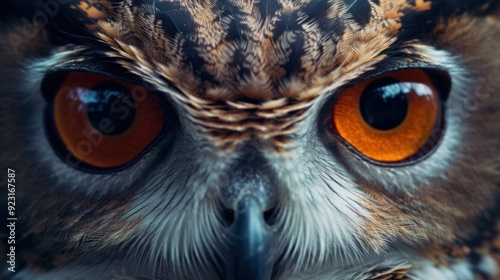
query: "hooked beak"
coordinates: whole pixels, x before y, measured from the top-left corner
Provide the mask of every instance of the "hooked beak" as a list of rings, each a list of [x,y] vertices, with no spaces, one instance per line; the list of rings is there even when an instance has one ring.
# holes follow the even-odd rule
[[[225,256],[226,280],[268,280],[271,278],[272,266],[268,252],[271,239],[271,234],[269,225],[265,222],[261,205],[256,197],[250,194],[243,197],[238,201],[236,210],[234,223],[230,226],[230,234],[229,241],[230,243],[229,254]]]

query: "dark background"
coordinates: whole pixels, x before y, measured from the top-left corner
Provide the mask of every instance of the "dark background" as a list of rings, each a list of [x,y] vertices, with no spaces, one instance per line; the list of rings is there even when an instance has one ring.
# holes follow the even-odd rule
[[[39,7],[37,5],[37,0],[0,0],[0,18],[2,21],[7,20],[10,18],[14,18],[27,17],[30,21],[32,17]]]

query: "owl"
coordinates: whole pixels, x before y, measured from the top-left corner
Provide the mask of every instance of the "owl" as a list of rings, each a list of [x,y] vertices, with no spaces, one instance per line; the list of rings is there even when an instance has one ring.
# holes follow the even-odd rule
[[[53,0],[5,2],[0,28],[0,110],[2,186],[0,244],[1,278],[15,280],[105,279],[212,280],[381,280],[396,279],[451,280],[500,279],[500,2],[494,0]]]

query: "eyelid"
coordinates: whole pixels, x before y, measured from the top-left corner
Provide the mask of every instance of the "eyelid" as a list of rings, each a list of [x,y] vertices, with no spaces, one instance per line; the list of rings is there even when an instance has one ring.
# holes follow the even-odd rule
[[[113,73],[127,73],[126,69],[122,69],[120,66],[121,71],[105,68],[109,71],[105,71],[102,69],[97,69],[85,67],[78,66],[74,66],[70,67],[60,67],[53,69],[46,74],[42,81],[41,87],[42,91],[42,95],[47,102],[52,102],[53,98],[55,97],[55,93],[63,81],[69,74],[77,72],[87,73],[100,75],[104,76],[109,77],[109,79],[131,84],[140,85],[150,90],[152,89],[147,88],[148,84],[143,82],[143,80],[130,74],[131,75],[123,76],[116,75]]]

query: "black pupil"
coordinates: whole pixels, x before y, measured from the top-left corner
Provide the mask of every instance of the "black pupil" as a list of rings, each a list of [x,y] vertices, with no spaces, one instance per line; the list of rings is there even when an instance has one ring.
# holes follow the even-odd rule
[[[132,97],[127,89],[119,84],[110,82],[105,82],[97,85],[88,91],[90,92],[88,99],[86,99],[87,115],[90,122],[95,129],[106,135],[116,135],[124,132],[129,129],[133,122],[135,117],[135,109],[136,105]]]
[[[376,81],[369,85],[364,91],[360,99],[360,111],[365,121],[372,127],[379,130],[389,130],[398,127],[404,120],[408,112],[408,103],[406,93],[403,89],[400,82],[394,79],[384,78]]]

